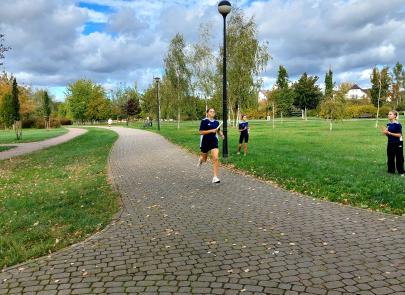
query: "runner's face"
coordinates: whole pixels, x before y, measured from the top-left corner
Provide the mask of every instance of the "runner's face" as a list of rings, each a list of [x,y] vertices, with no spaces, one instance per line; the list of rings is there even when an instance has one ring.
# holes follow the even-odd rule
[[[208,117],[211,119],[215,117],[215,110],[211,109],[208,111]]]
[[[395,120],[396,118],[395,114],[393,112],[389,112],[388,115],[388,119],[391,120]]]

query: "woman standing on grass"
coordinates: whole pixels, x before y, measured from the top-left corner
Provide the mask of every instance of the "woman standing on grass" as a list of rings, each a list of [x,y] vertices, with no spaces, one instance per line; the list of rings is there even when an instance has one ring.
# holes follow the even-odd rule
[[[239,123],[239,130],[240,134],[238,150],[237,154],[239,155],[241,150],[242,144],[244,141],[244,156],[246,156],[247,152],[247,146],[249,138],[249,129],[246,115],[242,115],[242,122]]]
[[[198,161],[198,167],[202,166],[202,163],[207,161],[208,156],[208,152],[211,151],[211,153],[213,164],[213,176],[212,183],[220,183],[220,179],[218,178],[219,162],[218,156],[219,152],[218,147],[218,135],[219,133],[223,140],[224,136],[220,128],[220,124],[215,118],[215,112],[214,108],[209,108],[206,113],[206,118],[201,121],[199,132],[201,136],[200,137],[200,145],[201,155]]]
[[[388,173],[395,174],[395,168],[401,176],[404,176],[404,168],[403,145],[402,126],[397,120],[398,116],[398,112],[394,111],[390,111],[388,115],[389,122],[383,132],[388,138],[387,151],[387,159]]]

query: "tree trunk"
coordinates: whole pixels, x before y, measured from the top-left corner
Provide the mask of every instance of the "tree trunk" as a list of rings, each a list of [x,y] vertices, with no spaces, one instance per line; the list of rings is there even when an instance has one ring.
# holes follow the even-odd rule
[[[307,108],[305,106],[305,120],[307,121],[308,120],[307,115]]]
[[[236,118],[236,122],[235,126],[238,126],[241,114],[240,113],[240,109],[238,105]]]
[[[275,106],[274,101],[272,106],[273,112],[273,130],[275,127]]]
[[[180,112],[180,108],[178,108],[178,112],[177,125],[177,129],[180,129],[180,118],[181,120]]]
[[[330,119],[330,124],[329,128],[330,126],[330,130],[331,132],[333,127],[332,124],[332,119]]]
[[[283,113],[281,111],[281,123],[283,123]]]

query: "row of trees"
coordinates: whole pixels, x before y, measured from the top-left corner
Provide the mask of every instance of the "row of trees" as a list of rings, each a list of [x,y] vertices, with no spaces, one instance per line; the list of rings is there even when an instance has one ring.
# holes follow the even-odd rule
[[[81,124],[88,122],[94,123],[101,120],[105,120],[111,117],[115,119],[127,119],[127,123],[132,118],[140,114],[140,99],[141,95],[137,89],[136,84],[132,87],[119,87],[107,94],[106,89],[90,80],[85,79],[81,79],[72,83],[67,86],[65,102],[59,106],[59,116],[69,118]]]

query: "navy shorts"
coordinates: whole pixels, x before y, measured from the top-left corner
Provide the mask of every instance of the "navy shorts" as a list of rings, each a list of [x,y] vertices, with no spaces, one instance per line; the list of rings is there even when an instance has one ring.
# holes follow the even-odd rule
[[[214,143],[205,143],[203,142],[200,148],[201,152],[203,153],[207,153],[211,150],[217,148],[218,148],[218,142]]]
[[[245,143],[248,143],[249,138],[249,134],[246,132],[247,133],[242,132],[240,133],[239,144],[242,144],[244,140]]]

